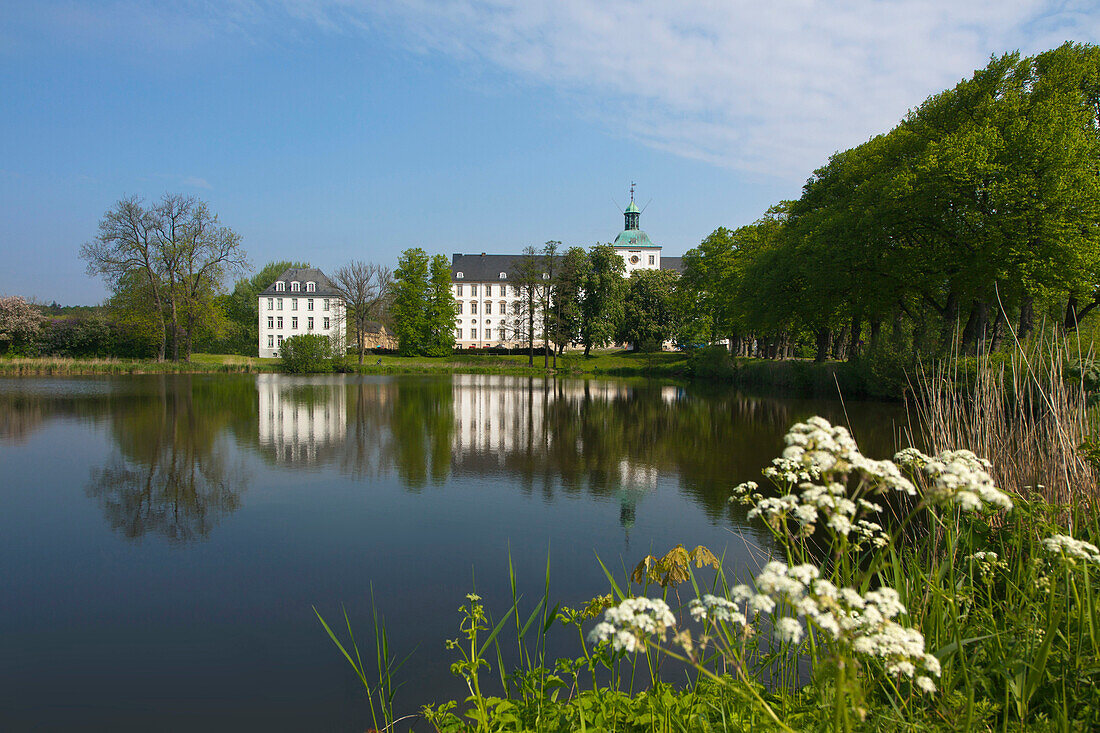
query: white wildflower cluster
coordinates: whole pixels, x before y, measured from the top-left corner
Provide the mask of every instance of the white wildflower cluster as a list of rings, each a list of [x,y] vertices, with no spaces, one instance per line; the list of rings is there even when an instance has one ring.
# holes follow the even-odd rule
[[[876,658],[882,662],[888,674],[911,678],[917,688],[925,692],[935,691],[935,685],[931,678],[940,674],[940,665],[937,658],[925,652],[923,636],[918,630],[901,626],[895,619],[906,612],[896,591],[890,588],[880,588],[863,595],[850,588],[839,588],[821,577],[818,568],[807,564],[788,567],[785,563],[774,561],[767,564],[756,579],[756,587],[761,594],[769,596],[772,601],[786,603],[801,617],[839,643],[847,645],[855,653]],[[802,638],[802,628],[794,618],[783,618],[776,621],[774,630],[778,639],[795,643]]]
[[[920,472],[929,480],[926,498],[935,503],[954,504],[964,511],[979,511],[985,509],[995,509],[1012,510],[1013,504],[1009,496],[996,487],[989,473],[991,463],[967,450],[948,450],[931,457],[913,448],[908,448],[895,454],[895,462],[914,471]]]
[[[1050,553],[1071,561],[1080,560],[1100,564],[1100,550],[1093,544],[1064,535],[1054,535],[1042,540],[1043,547]]]
[[[989,580],[997,569],[1008,570],[1008,564],[999,558],[996,552],[988,551],[979,551],[967,556],[967,559],[973,562],[982,577]]]
[[[761,613],[769,613],[774,610],[775,602],[770,596],[755,593],[749,586],[743,584],[731,587],[726,597],[707,594],[699,599],[693,599],[689,604],[690,613],[696,621],[722,623],[748,628]]]
[[[854,537],[856,546],[868,544],[882,548],[887,542],[887,536],[880,524],[861,518],[867,513],[882,511],[883,506],[863,499],[850,497],[848,488],[854,475],[858,480],[855,496],[868,491],[898,491],[913,495],[916,489],[891,461],[875,461],[862,455],[848,431],[819,417],[813,417],[803,423],[796,423],[785,437],[787,448],[763,473],[780,485],[795,487],[782,496],[765,498],[755,492],[756,484],[741,484],[734,492],[740,502],[755,503],[747,518],[760,518],[778,532],[788,518],[798,521],[799,536],[809,536],[822,523],[837,536]]]
[[[594,644],[609,642],[614,651],[636,652],[644,649],[646,637],[657,636],[663,639],[667,630],[675,626],[676,619],[666,602],[661,599],[639,598],[628,598],[618,605],[605,611],[603,620],[594,627],[587,638]]]

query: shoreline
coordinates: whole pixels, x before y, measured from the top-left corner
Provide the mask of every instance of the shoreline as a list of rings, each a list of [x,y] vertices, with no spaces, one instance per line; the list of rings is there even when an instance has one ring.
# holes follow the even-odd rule
[[[540,356],[528,367],[526,355],[455,354],[445,357],[370,356],[360,366],[352,355],[337,373],[374,375],[487,374],[537,377],[558,376],[656,379],[722,385],[800,395],[901,400],[904,390],[895,380],[875,373],[873,365],[863,362],[817,362],[796,359],[776,360],[738,358],[721,360],[680,352],[637,353],[617,351],[600,353],[590,357],[568,354],[558,358],[558,368],[543,368]],[[282,373],[281,360],[231,355],[194,354],[191,361],[179,362],[131,359],[22,357],[0,359],[0,377],[67,376],[162,374],[233,374]]]

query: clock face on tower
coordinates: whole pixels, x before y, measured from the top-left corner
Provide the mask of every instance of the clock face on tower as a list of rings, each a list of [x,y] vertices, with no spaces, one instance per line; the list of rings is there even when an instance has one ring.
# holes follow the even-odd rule
[[[640,261],[640,257],[637,255],[633,255],[630,259],[631,264],[636,264]]]

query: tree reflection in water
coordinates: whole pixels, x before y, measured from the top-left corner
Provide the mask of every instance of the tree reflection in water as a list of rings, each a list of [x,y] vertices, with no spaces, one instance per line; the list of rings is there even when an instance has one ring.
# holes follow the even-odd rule
[[[93,469],[86,494],[100,502],[109,525],[130,539],[139,539],[148,534],[159,535],[172,542],[188,542],[206,537],[220,519],[239,508],[248,480],[241,460],[228,441],[227,428],[242,417],[241,412],[255,413],[254,392],[251,383],[233,379],[168,375],[158,378],[151,389],[112,405],[109,416],[110,430],[119,451],[103,467]]]

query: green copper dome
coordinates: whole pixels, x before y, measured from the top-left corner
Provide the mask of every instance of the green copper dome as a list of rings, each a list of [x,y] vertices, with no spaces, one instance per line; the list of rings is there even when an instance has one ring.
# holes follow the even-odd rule
[[[653,243],[645,232],[639,229],[628,229],[619,234],[613,244],[616,247],[641,248],[653,248],[658,249],[660,246]]]
[[[640,213],[640,211],[636,205],[636,204],[632,198],[629,204],[624,213]]]

